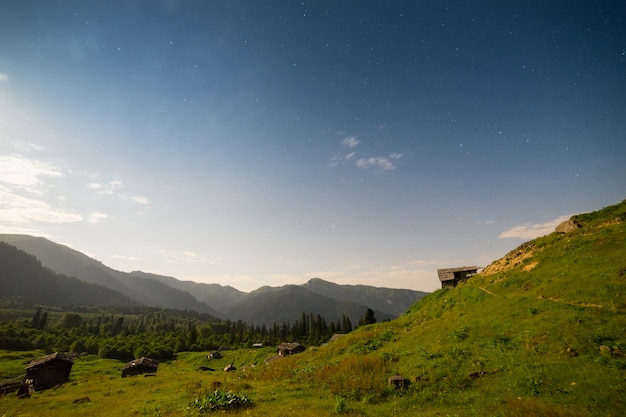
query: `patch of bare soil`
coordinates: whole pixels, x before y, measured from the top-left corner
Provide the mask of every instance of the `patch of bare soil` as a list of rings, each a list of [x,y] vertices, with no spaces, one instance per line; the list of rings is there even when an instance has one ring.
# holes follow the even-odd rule
[[[493,262],[484,269],[481,274],[486,275],[491,275],[496,273],[513,269],[527,259],[532,257],[536,248],[532,242],[526,242],[506,255],[502,258]],[[527,271],[533,269],[537,264],[537,262],[531,262],[524,266],[523,270]]]

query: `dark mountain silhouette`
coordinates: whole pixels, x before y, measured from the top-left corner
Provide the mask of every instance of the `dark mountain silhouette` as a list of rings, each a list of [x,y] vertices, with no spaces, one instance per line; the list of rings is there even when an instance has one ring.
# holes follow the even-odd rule
[[[119,292],[141,304],[148,306],[184,310],[192,310],[217,316],[219,314],[205,303],[200,302],[187,292],[175,289],[158,281],[115,270],[106,266],[100,262],[66,246],[55,243],[43,238],[24,235],[0,235],[0,240],[8,243],[37,257],[42,265],[60,274],[73,277],[88,283],[94,283]]]
[[[212,284],[198,283],[191,281],[182,281],[173,277],[160,275],[138,271],[133,271],[130,275],[155,280],[173,288],[192,294],[197,300],[211,306],[218,311],[223,311],[225,307],[231,305],[244,299],[248,294],[238,290],[230,286],[223,286],[219,284]]]
[[[367,306],[375,311],[380,311],[391,317],[396,317],[402,314],[414,303],[429,293],[405,289],[396,289],[384,288],[362,285],[341,285],[325,281],[318,278],[313,278],[303,285],[303,287],[317,294],[332,298],[338,300],[361,304]]]
[[[370,307],[379,321],[399,316],[415,302],[426,294],[418,291],[381,288],[359,285],[354,286],[333,284],[316,278],[302,285],[291,285],[280,287],[263,287],[249,293],[243,292],[229,286],[182,281],[172,277],[137,271],[129,273],[117,271],[69,247],[52,242],[44,238],[24,235],[6,235],[0,235],[0,239],[36,257],[42,265],[57,273],[73,277],[87,283],[97,284],[120,293],[140,304],[157,307],[196,311],[224,319],[241,320],[251,324],[270,324],[298,320],[302,313],[312,313],[320,315],[329,321],[340,321],[345,314],[355,325]]]
[[[327,320],[336,321],[341,320],[344,314],[355,326],[367,310],[367,306],[353,302],[341,301],[312,292],[303,286],[293,285],[286,285],[279,287],[262,287],[252,292],[239,302],[225,308],[225,314],[234,319],[250,323],[270,325],[274,323],[293,322],[301,318],[301,313],[309,313],[318,314]],[[393,317],[383,312],[378,311],[374,313],[379,320],[386,320]]]
[[[34,256],[4,242],[0,242],[0,294],[4,297],[19,297],[35,303],[61,307],[71,305],[87,305],[113,307],[132,307],[139,306],[137,302],[125,296],[119,292],[100,285],[85,282],[75,278],[59,274],[43,266]]]

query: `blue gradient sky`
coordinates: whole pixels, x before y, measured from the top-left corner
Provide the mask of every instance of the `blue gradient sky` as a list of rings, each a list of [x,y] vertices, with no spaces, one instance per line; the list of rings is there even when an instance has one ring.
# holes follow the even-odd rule
[[[42,236],[84,252],[116,269],[149,271],[201,282],[227,284],[246,291],[265,285],[299,284],[314,276],[335,282],[433,291],[439,286],[436,268],[475,264],[483,267],[528,239],[550,232],[558,222],[578,212],[597,209],[626,199],[626,5],[616,1],[187,1],[60,1],[0,0],[0,233],[22,233]]]

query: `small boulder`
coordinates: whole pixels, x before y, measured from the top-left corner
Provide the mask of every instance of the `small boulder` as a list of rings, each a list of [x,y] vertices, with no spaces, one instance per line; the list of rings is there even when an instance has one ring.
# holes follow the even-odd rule
[[[577,222],[572,219],[569,219],[559,224],[555,229],[555,231],[562,234],[566,234],[574,231],[580,228],[581,227]]]

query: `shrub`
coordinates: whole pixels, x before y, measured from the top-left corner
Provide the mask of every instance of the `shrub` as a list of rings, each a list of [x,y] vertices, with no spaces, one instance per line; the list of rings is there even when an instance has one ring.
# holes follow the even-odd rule
[[[468,336],[469,338],[469,328],[465,326],[464,326],[452,332],[452,336],[458,341],[460,341],[465,340]]]
[[[226,391],[217,389],[203,397],[196,398],[192,400],[189,406],[190,409],[195,409],[200,413],[235,410],[254,406],[252,400],[248,398],[244,395],[235,393],[231,391]]]
[[[342,396],[336,396],[335,407],[335,409],[336,413],[341,414],[345,412],[346,410],[346,399]]]

